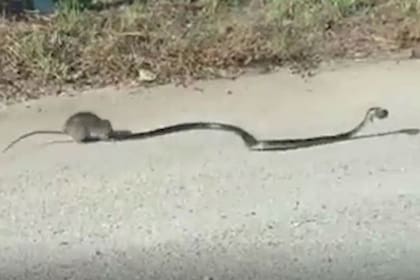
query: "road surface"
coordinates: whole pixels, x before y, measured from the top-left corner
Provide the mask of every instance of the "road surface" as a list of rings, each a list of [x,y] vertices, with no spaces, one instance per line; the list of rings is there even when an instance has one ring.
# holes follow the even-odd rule
[[[58,135],[35,136],[22,142],[0,158],[0,279],[405,279],[420,279],[420,135],[393,135],[285,152],[249,152],[237,136],[221,131],[193,131],[139,141],[85,145],[66,143],[44,144],[52,141],[69,139]],[[68,115],[80,110],[91,110],[113,121],[115,127],[140,131],[186,121],[217,121],[240,125],[261,138],[307,137],[344,131],[356,125],[370,106],[383,106],[391,111],[388,119],[371,124],[363,133],[370,134],[420,126],[420,62],[412,60],[400,62],[353,63],[324,68],[314,77],[306,81],[283,70],[269,75],[248,75],[234,81],[230,80],[199,82],[188,88],[166,86],[150,89],[115,90],[111,89],[98,90],[71,97],[49,98],[9,107],[0,113],[1,148],[19,135],[33,129],[59,129]]]

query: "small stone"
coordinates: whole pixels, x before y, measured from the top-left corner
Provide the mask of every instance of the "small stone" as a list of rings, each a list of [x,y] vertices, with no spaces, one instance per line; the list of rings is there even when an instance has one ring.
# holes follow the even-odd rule
[[[148,82],[156,80],[157,76],[156,74],[148,70],[144,69],[140,69],[138,72],[138,77],[140,81],[144,81]]]

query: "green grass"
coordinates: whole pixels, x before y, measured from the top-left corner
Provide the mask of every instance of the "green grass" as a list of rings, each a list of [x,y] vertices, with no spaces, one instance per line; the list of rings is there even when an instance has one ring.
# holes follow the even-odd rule
[[[92,8],[92,2],[72,0],[59,3],[57,14],[49,18],[30,17],[25,21],[16,22],[10,19],[3,19],[0,28],[0,78],[1,101],[12,101],[23,97],[35,98],[44,94],[45,89],[67,87],[95,87],[127,82],[143,83],[138,76],[143,69],[158,75],[153,84],[220,77],[227,72],[235,72],[245,67],[254,66],[268,67],[280,65],[294,65],[303,70],[308,67],[315,67],[320,60],[325,59],[349,57],[363,53],[369,54],[396,50],[416,44],[420,37],[418,25],[420,1],[408,0],[251,0],[208,0],[196,1],[195,7],[187,1],[137,1],[126,8],[97,11]]]

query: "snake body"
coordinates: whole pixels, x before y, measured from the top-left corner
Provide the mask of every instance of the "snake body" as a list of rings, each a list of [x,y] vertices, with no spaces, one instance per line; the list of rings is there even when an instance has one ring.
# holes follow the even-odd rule
[[[129,140],[138,140],[178,132],[192,130],[221,130],[231,132],[241,137],[241,138],[248,149],[252,151],[289,150],[324,144],[332,143],[350,139],[358,133],[370,122],[372,122],[376,119],[385,119],[389,114],[388,110],[380,107],[370,107],[367,111],[362,121],[351,130],[341,133],[333,135],[327,135],[307,138],[289,139],[260,140],[247,131],[237,126],[223,123],[211,122],[200,122],[182,123],[142,132],[125,134],[120,136],[117,134],[110,136],[114,140],[120,141]]]

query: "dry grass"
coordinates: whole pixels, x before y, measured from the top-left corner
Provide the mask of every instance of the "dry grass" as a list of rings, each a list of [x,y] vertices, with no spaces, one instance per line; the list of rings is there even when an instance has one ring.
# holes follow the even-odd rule
[[[152,84],[172,82],[183,82],[193,79],[204,79],[236,74],[243,68],[253,66],[297,65],[304,67],[315,67],[319,59],[367,55],[378,52],[393,51],[415,45],[420,37],[419,20],[420,2],[412,0],[333,0],[326,1],[306,0],[225,0],[179,1],[162,0],[145,3],[136,2],[130,5],[101,11],[77,9],[63,4],[56,15],[47,18],[28,17],[24,20],[3,19],[0,24],[0,101],[14,101],[29,98],[36,98],[44,94],[54,94],[64,87],[93,87],[129,82]],[[141,74],[146,71],[157,74],[153,82],[145,82]]]

